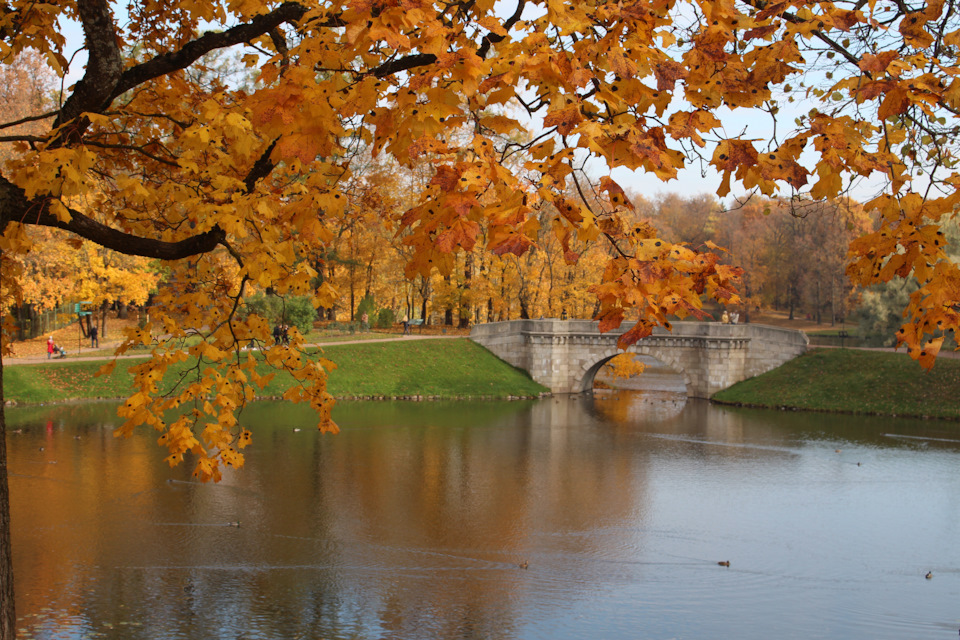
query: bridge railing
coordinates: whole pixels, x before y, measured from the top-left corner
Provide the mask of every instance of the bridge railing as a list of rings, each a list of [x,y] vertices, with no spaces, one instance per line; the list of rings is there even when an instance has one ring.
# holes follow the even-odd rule
[[[780,327],[757,324],[725,324],[714,322],[677,321],[672,323],[672,331],[655,326],[653,336],[691,336],[729,338],[747,338],[752,340],[769,341],[781,344],[791,344],[805,348],[809,342],[805,334],[799,331]],[[504,321],[474,325],[471,331],[471,338],[479,340],[526,334],[581,335],[608,336],[613,340],[631,327],[631,323],[625,322],[619,329],[604,333],[599,331],[599,323],[591,320],[564,320],[547,318]]]

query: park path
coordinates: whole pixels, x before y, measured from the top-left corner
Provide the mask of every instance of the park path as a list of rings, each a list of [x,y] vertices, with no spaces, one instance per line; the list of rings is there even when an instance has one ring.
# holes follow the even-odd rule
[[[67,358],[25,357],[7,357],[3,359],[3,366],[11,366],[60,362],[65,360],[74,362],[81,361],[99,361],[117,359],[127,359],[146,358],[149,354],[143,352],[118,356],[104,355],[102,351],[115,349],[120,343],[106,343],[98,349],[82,348],[79,355],[75,355],[76,352],[68,352]],[[374,338],[350,340],[322,341],[306,344],[305,347],[321,347],[354,344],[368,344],[416,340],[462,338],[466,336],[454,335],[424,335],[410,334],[379,338]],[[100,355],[83,355],[84,352],[95,352]]]

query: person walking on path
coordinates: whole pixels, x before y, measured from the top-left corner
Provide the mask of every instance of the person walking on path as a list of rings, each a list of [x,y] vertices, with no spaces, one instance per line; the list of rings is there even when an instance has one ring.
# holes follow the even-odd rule
[[[90,329],[91,348],[99,348],[98,329],[96,325],[92,325]]]
[[[52,358],[55,348],[53,336],[49,336],[47,343],[47,347],[48,359]]]

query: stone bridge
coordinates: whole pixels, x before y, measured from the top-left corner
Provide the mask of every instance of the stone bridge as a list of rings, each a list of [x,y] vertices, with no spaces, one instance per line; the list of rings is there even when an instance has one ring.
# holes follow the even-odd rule
[[[639,341],[628,350],[632,353],[652,356],[678,372],[685,379],[688,396],[705,398],[738,382],[770,370],[800,355],[807,349],[808,339],[803,332],[756,324],[730,324],[691,322],[673,322],[671,332],[657,326],[652,335]],[[620,352],[615,345],[621,331],[600,333],[597,321],[541,319],[499,322],[475,325],[470,338],[514,366],[526,370],[534,380],[548,387],[555,393],[579,393],[592,389],[594,376],[605,363]],[[624,322],[624,331],[631,326]]]

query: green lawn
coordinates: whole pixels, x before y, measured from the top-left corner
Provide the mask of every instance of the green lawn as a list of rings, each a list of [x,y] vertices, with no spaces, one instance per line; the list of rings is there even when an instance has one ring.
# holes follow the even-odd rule
[[[331,377],[329,383],[331,394],[342,396],[384,395],[428,395],[444,397],[472,396],[478,397],[534,396],[548,390],[531,379],[528,375],[493,356],[489,351],[465,338],[460,339],[400,341],[357,345],[332,345],[323,348],[324,356],[338,364],[338,368]]]
[[[444,398],[481,397],[535,396],[547,390],[531,380],[527,374],[501,361],[485,349],[466,339],[438,339],[327,346],[322,349],[324,357],[337,363],[339,368],[330,375],[327,388],[336,397],[374,396],[385,397],[421,395]],[[126,369],[139,360],[120,360],[111,376],[98,378],[93,376],[104,362],[78,362],[67,359],[31,365],[6,366],[3,371],[5,399],[20,403],[44,403],[79,399],[118,398],[127,397],[132,384],[132,377]],[[289,376],[278,375],[262,394],[266,396],[280,396],[290,381]],[[271,370],[263,364],[260,369],[261,375]]]
[[[713,399],[721,402],[754,406],[798,408],[812,410],[960,419],[960,360],[940,358],[930,372],[926,372],[914,361],[901,353],[865,351],[846,349],[819,349],[807,353],[770,372],[742,382],[714,395]]]
[[[45,403],[79,399],[122,398],[128,396],[133,382],[133,377],[125,369],[140,360],[127,359],[121,360],[111,376],[97,378],[93,376],[106,361],[73,361],[67,360],[55,360],[41,364],[4,366],[3,371],[4,400],[19,403]]]

